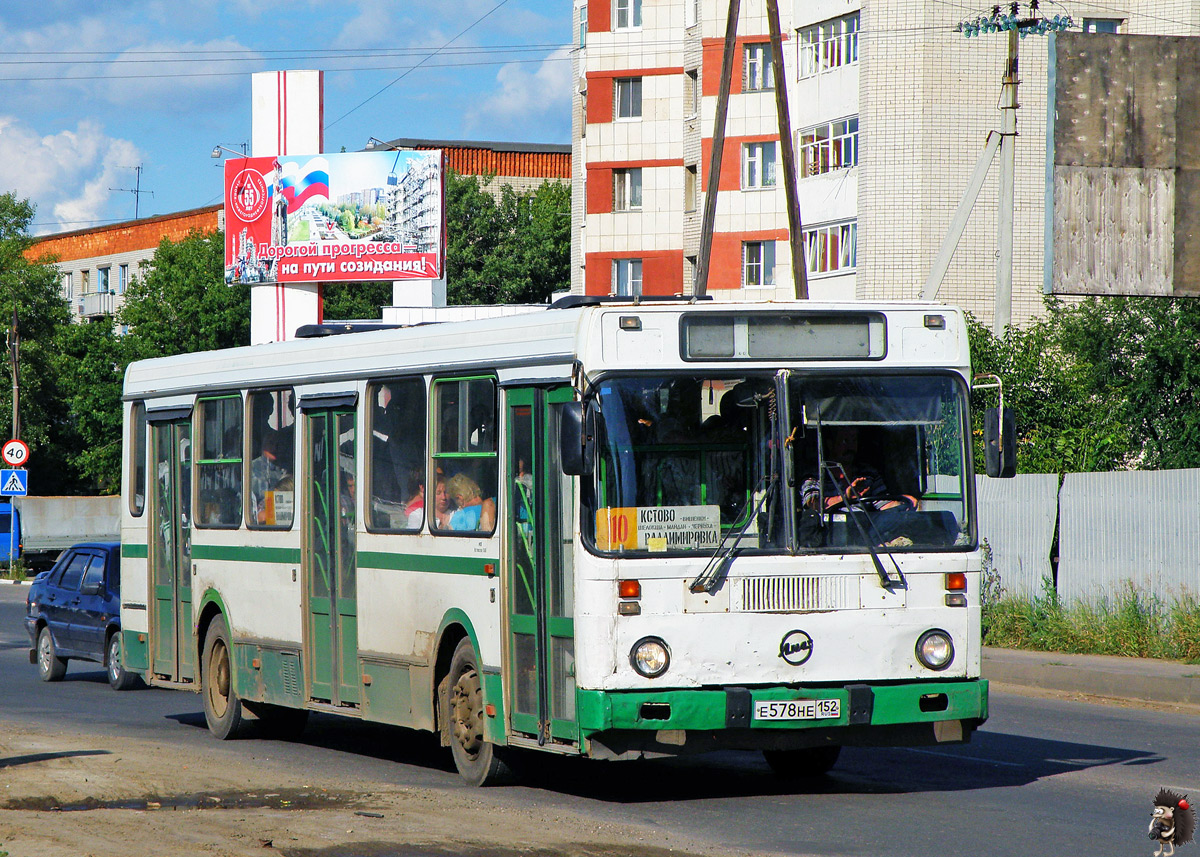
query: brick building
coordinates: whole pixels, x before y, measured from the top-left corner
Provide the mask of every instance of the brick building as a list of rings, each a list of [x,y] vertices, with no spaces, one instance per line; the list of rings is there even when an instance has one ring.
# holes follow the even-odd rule
[[[1000,128],[999,99],[1007,40],[1001,33],[966,39],[954,29],[960,20],[990,14],[991,4],[911,3],[898,0],[785,0],[779,3],[786,77],[810,295],[815,298],[910,299],[918,297],[990,130]],[[718,95],[728,4],[714,0],[575,0],[573,139],[573,292],[662,294],[691,293]],[[708,282],[714,298],[789,298],[793,290],[769,39],[764,0],[742,0]],[[1047,37],[1021,39],[1012,318],[1017,323],[1038,313],[1042,305],[1046,173]],[[995,285],[998,169],[993,165],[938,297],[964,306],[986,322],[992,318]],[[1124,0],[1103,4],[1064,2],[1046,5],[1043,15],[1069,14],[1088,32],[1200,34],[1200,0]]]
[[[112,315],[121,306],[130,278],[138,274],[139,266],[151,258],[163,238],[179,241],[193,231],[213,232],[224,228],[223,207],[218,205],[171,214],[39,237],[26,253],[27,259],[36,260],[51,256],[56,258],[61,277],[62,294],[69,304],[74,320],[88,320]]]

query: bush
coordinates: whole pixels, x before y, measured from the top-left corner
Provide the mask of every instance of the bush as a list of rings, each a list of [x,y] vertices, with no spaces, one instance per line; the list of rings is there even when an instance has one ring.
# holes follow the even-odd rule
[[[986,563],[983,605],[984,643],[990,646],[1081,654],[1098,654],[1168,659],[1200,662],[1200,602],[1189,593],[1185,593],[1169,606],[1157,597],[1145,594],[1129,583],[1113,597],[1104,597],[1094,604],[1064,605],[1049,578],[1044,578],[1041,595],[1008,597],[1003,595],[989,604],[988,589],[1003,593],[996,582],[989,587]]]

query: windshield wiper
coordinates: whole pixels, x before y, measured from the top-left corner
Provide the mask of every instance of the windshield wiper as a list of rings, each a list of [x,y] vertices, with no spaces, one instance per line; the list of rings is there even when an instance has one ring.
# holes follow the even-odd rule
[[[833,485],[838,488],[843,503],[847,511],[847,517],[853,521],[862,539],[870,554],[883,588],[889,591],[898,588],[907,588],[907,581],[894,555],[885,548],[884,551],[895,570],[895,577],[890,573],[883,564],[875,544],[878,540],[882,548],[882,538],[871,538],[856,511],[861,511],[866,517],[871,529],[875,531],[875,536],[880,536],[869,507],[864,503],[859,502],[857,506],[850,496],[850,485],[842,467],[838,464],[838,469],[842,474],[845,487],[840,486],[836,475],[828,462],[822,461],[821,466],[825,471]]]
[[[689,585],[689,590],[694,593],[707,592],[712,595],[726,575],[734,553],[752,522],[756,521],[759,513],[768,499],[778,488],[778,480],[765,474],[755,488],[752,497],[761,494],[750,513],[740,526],[732,527],[724,536],[703,570]]]

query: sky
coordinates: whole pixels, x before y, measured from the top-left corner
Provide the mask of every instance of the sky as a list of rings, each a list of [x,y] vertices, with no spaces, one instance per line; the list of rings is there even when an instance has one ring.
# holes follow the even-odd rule
[[[20,0],[0,4],[0,193],[11,192],[37,206],[30,232],[36,235],[80,229],[221,203],[223,170],[210,154],[216,144],[238,151],[251,140],[251,75],[256,71],[324,69],[325,151],[360,151],[371,137],[570,143],[571,3],[566,0],[128,0],[98,3],[93,0]]]

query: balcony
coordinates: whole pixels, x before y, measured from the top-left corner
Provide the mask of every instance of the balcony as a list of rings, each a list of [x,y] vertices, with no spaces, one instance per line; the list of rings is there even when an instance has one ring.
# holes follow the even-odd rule
[[[104,316],[112,316],[114,312],[115,297],[112,292],[89,292],[80,295],[80,315],[84,318],[94,318]]]

